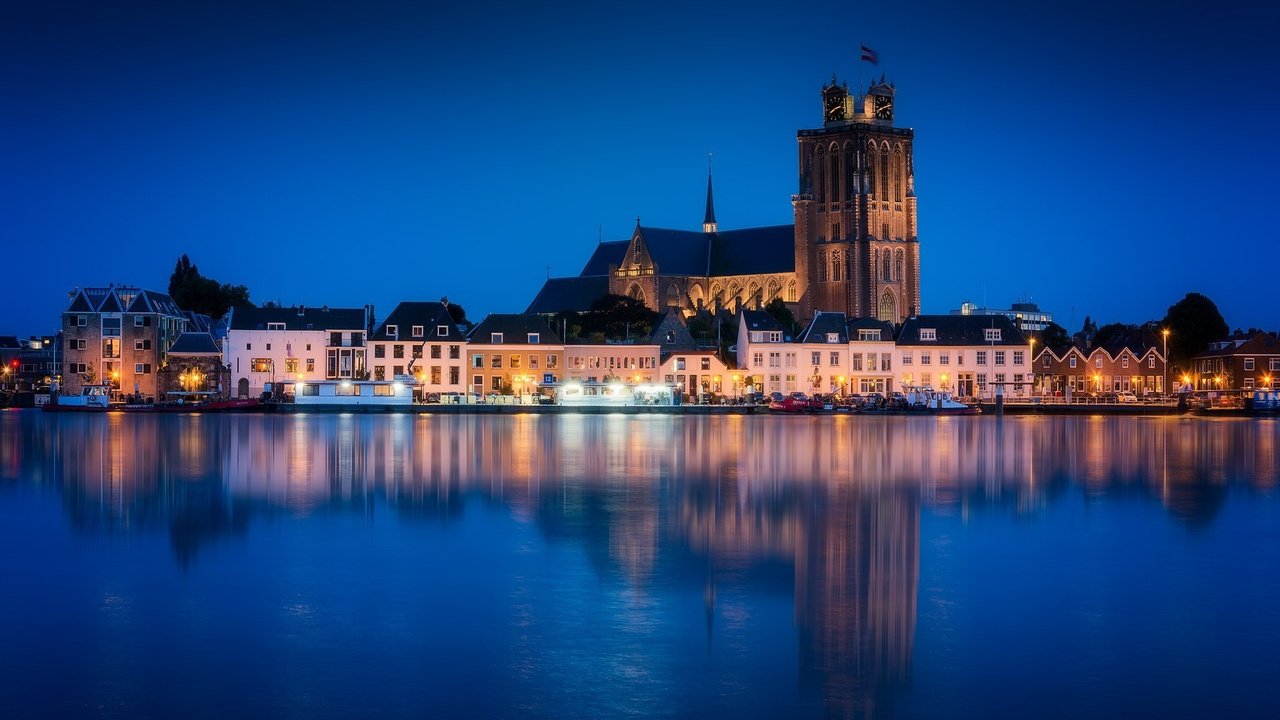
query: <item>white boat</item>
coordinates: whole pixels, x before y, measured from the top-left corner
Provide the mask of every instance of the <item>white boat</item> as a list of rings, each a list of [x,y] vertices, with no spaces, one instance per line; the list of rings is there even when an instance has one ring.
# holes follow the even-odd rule
[[[82,385],[80,395],[67,395],[57,394],[47,403],[41,407],[47,411],[104,411],[110,408],[110,398],[112,386],[108,383]]]
[[[906,403],[909,409],[921,410],[937,414],[977,414],[981,412],[979,408],[956,401],[949,391],[939,391],[927,386],[908,386],[905,390]]]
[[[602,383],[568,381],[555,388],[558,404],[569,406],[608,406],[675,405],[679,396],[678,389],[674,385],[658,384],[643,384],[637,385],[615,382]]]
[[[309,382],[298,382],[294,384],[294,403],[301,406],[310,405],[334,406],[379,405],[410,406],[413,402],[413,389],[416,382],[411,378],[398,378],[392,381],[375,381],[353,380]]]

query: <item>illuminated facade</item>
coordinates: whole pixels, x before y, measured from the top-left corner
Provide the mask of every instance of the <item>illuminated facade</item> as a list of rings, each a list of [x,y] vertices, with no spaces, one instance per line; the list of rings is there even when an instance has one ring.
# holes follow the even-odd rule
[[[895,87],[881,79],[859,97],[834,82],[821,88],[823,127],[799,131],[799,190],[792,198],[794,224],[731,230],[720,230],[714,210],[710,175],[702,231],[655,228],[637,223],[628,239],[600,244],[577,277],[549,279],[526,311],[541,314],[583,310],[605,292],[635,298],[654,310],[675,309],[688,316],[701,311],[737,313],[745,309],[759,309],[777,298],[788,304],[804,320],[823,310],[899,323],[920,309],[920,264],[913,156],[914,130],[894,126]]]
[[[258,396],[272,383],[290,387],[297,381],[312,382],[322,380],[367,379],[366,340],[372,324],[372,307],[356,308],[330,308],[326,305],[318,308],[302,306],[285,308],[269,307],[234,308],[230,311],[227,338],[223,346],[224,358],[233,375],[234,392],[237,397]]]
[[[110,382],[115,394],[134,394],[153,399],[157,396],[156,374],[165,363],[169,347],[187,327],[188,318],[167,294],[125,286],[113,286],[105,288],[85,288],[74,291],[68,309],[61,314],[64,349],[61,392],[78,395],[83,384]]]

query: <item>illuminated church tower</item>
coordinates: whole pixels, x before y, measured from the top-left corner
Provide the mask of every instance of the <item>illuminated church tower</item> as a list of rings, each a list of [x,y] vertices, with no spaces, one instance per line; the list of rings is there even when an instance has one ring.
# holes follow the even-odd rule
[[[898,323],[919,312],[921,303],[916,203],[913,168],[913,129],[893,127],[894,87],[882,77],[860,99],[850,94],[847,84],[832,82],[822,88],[823,128],[799,131],[799,190],[792,198],[795,221],[795,272],[799,295],[799,317],[811,317],[816,311],[836,311]]]

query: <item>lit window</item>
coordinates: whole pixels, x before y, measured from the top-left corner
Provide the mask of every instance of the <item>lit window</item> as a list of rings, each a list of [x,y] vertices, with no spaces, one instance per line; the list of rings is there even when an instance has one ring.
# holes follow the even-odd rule
[[[936,341],[936,329],[931,329],[921,328],[919,332],[919,339],[922,341]]]

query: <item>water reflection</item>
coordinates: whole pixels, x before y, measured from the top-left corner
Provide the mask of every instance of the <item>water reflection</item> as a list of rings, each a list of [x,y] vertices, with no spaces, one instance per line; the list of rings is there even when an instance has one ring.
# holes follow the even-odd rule
[[[220,417],[72,416],[7,413],[0,417],[0,482],[57,489],[73,528],[86,533],[166,532],[178,564],[195,563],[203,545],[247,531],[255,515],[305,516],[329,512],[376,514],[387,508],[401,519],[450,524],[463,516],[466,499],[478,497],[537,527],[548,542],[578,545],[600,575],[617,575],[641,593],[659,583],[696,587],[704,597],[709,652],[729,614],[721,605],[724,584],[751,584],[792,594],[801,684],[820,696],[828,716],[885,716],[897,689],[910,681],[919,579],[921,507],[945,514],[995,508],[1031,517],[1060,497],[1130,494],[1154,500],[1191,528],[1211,525],[1232,485],[1270,491],[1277,485],[1276,425],[1273,421],[1103,418],[814,418],[271,416]]]

